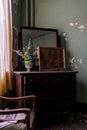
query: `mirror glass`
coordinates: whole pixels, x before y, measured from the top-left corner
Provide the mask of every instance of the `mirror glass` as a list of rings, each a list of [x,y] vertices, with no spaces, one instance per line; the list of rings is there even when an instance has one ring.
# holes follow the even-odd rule
[[[22,39],[21,37],[22,42],[21,40],[22,45],[22,49],[23,48],[28,45],[29,40],[31,39],[32,42],[35,47],[39,46],[44,47],[44,46],[47,47],[55,47],[59,46],[58,43],[59,45],[58,38],[59,40],[58,35],[58,30],[56,29],[43,28],[31,27],[21,27],[21,35]]]

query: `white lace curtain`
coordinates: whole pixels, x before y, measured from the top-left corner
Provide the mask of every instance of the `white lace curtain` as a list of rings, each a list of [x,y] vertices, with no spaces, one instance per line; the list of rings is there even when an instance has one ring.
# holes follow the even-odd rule
[[[11,0],[0,0],[0,95],[2,95],[6,93],[7,91],[12,89],[12,17],[11,12],[12,14],[11,9]]]

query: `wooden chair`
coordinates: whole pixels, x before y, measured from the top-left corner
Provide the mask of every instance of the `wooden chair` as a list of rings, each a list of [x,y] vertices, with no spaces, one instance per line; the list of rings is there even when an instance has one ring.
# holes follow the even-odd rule
[[[14,123],[13,123],[6,126],[2,128],[0,128],[0,130],[34,130],[35,124],[35,102],[36,96],[34,95],[28,95],[30,96],[16,97],[6,97],[0,96],[0,100],[2,103],[5,102],[9,105],[9,103],[11,108],[9,109],[1,109],[0,112],[0,121],[1,121],[0,123],[2,123],[6,121],[7,122],[11,121],[9,122],[13,121],[11,120],[16,121],[18,122]],[[25,109],[22,105],[19,109],[18,107],[13,109],[12,106],[13,108],[14,104],[17,106],[17,104],[15,104],[17,101],[17,103],[19,102],[23,102],[21,101],[27,102],[27,105],[30,100],[31,104],[31,107],[29,108],[30,107],[25,107]],[[19,119],[15,118],[13,119],[12,116],[13,115],[15,114],[16,117],[17,117],[19,113],[19,118],[17,118]],[[7,114],[10,119],[6,119],[6,118]],[[25,115],[23,119],[23,114]],[[10,104],[11,103],[13,104]],[[30,106],[30,103],[29,104]],[[3,116],[4,115],[6,116]]]

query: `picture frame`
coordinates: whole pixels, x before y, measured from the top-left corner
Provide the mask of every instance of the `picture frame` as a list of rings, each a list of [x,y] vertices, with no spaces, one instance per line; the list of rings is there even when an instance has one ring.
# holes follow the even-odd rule
[[[44,71],[42,70],[46,71],[45,70],[49,71],[54,70],[65,70],[66,69],[65,60],[65,49],[61,47],[39,47],[41,46],[37,47],[37,57],[38,61],[39,71]]]

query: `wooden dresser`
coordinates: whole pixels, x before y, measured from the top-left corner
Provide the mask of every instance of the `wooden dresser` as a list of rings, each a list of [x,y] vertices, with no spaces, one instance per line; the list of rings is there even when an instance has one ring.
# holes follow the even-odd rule
[[[36,99],[36,108],[37,120],[40,120],[40,122],[42,118],[53,114],[56,114],[57,112],[64,111],[64,112],[67,111],[74,109],[76,101],[76,73],[78,72],[72,71],[33,71],[29,72],[25,71],[14,71],[14,87],[15,95],[18,96],[26,95],[31,94],[35,94],[37,98]]]

